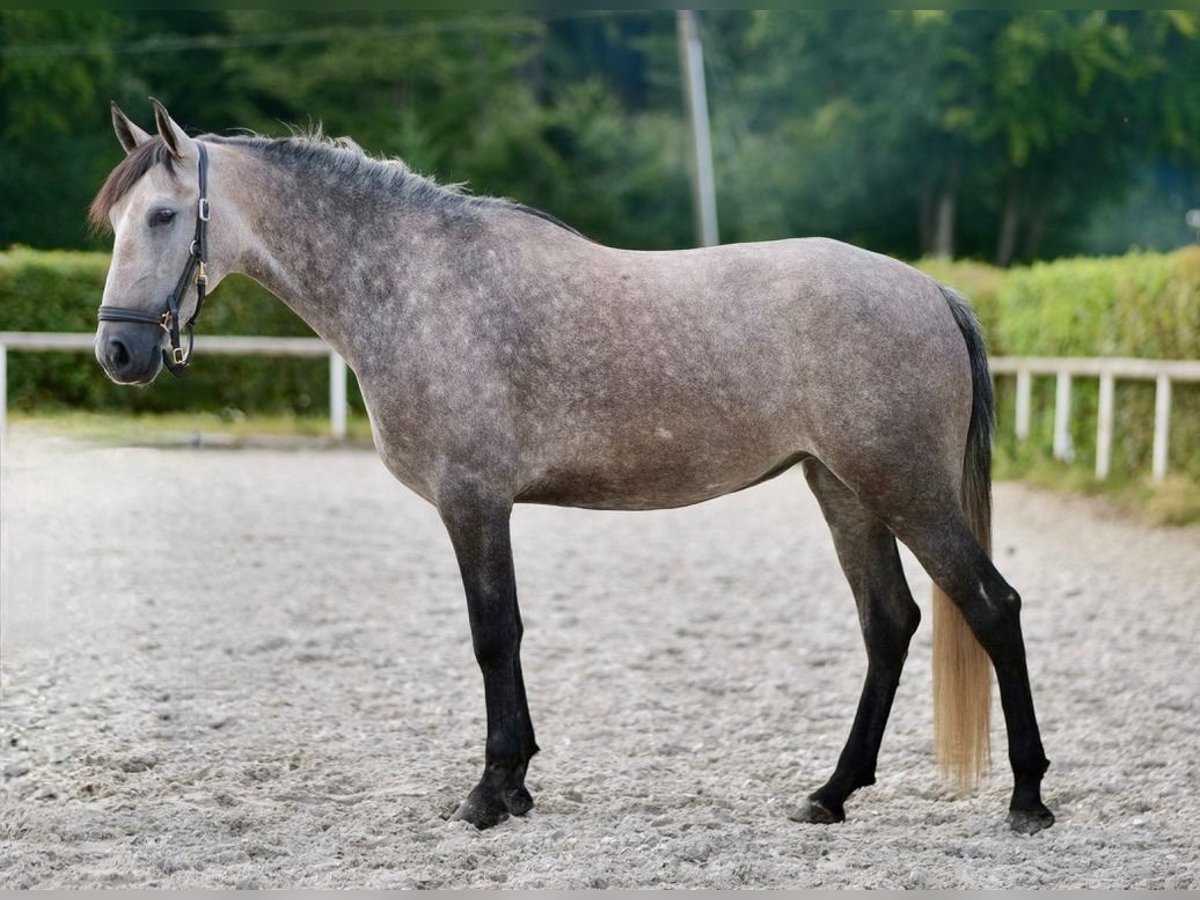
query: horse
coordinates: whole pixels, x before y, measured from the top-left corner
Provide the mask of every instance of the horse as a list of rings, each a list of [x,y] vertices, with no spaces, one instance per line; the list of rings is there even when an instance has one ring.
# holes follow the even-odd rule
[[[1047,765],[1035,713],[1019,617],[1021,598],[990,561],[992,386],[981,328],[966,298],[905,263],[830,239],[806,238],[670,251],[630,251],[595,243],[551,215],[521,204],[439,185],[395,160],[372,159],[350,140],[303,133],[275,139],[251,134],[189,136],[154,99],[155,135],[142,130],[113,103],[113,129],[127,156],[109,173],[90,209],[92,223],[115,234],[95,340],[95,356],[108,377],[120,384],[149,385],[164,366],[177,374],[191,363],[191,334],[207,291],[233,271],[251,277],[277,296],[345,359],[359,381],[377,452],[394,477],[436,507],[457,556],[487,712],[485,767],[454,815],[482,830],[533,808],[525,772],[537,749],[519,657],[523,631],[508,528],[514,503],[533,503],[608,510],[646,510],[686,506],[757,485],[799,464],[819,503],[856,604],[869,666],[850,734],[831,776],[789,815],[798,822],[841,823],[851,793],[874,783],[878,752],[911,639],[922,617],[903,574],[897,540],[908,546],[933,581],[935,748],[943,774],[968,789],[987,767],[992,669],[999,684],[1013,783],[1007,823],[1017,832],[1036,833],[1055,821],[1040,795]]]

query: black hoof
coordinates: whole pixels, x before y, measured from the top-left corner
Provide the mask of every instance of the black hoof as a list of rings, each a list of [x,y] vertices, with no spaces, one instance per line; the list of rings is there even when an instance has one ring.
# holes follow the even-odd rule
[[[1008,816],[1008,823],[1013,832],[1032,835],[1052,826],[1055,821],[1055,817],[1048,808],[1040,804],[1036,808],[1025,810],[1011,809]]]
[[[811,824],[834,824],[844,822],[845,818],[844,808],[840,805],[832,808],[825,803],[811,796],[798,808],[789,814],[789,818],[793,821]]]
[[[484,830],[499,824],[509,817],[509,811],[506,805],[499,801],[498,797],[476,788],[458,808],[452,817],[454,820],[465,821],[470,823],[480,830]]]
[[[509,773],[502,778],[495,777],[495,773],[487,773],[453,814],[452,819],[470,822],[481,830],[490,828],[502,822],[510,816],[524,816],[533,806],[533,797],[520,781],[524,769],[518,773]]]
[[[531,810],[534,804],[532,796],[523,785],[514,789],[506,790],[504,797],[504,802],[509,812],[514,816],[523,816]]]

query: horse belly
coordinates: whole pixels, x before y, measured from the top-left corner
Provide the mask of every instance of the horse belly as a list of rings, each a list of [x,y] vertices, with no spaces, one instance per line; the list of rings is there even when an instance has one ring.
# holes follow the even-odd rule
[[[784,471],[804,455],[794,435],[783,433],[777,423],[759,422],[756,428],[742,417],[735,423],[711,421],[699,429],[695,421],[681,422],[660,419],[635,429],[626,422],[609,433],[588,429],[574,436],[555,454],[540,453],[516,499],[523,502],[612,510],[646,510],[687,506],[749,487]]]

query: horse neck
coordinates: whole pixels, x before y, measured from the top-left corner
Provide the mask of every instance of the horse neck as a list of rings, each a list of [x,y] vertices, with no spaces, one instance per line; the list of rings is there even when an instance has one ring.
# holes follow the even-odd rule
[[[266,161],[243,149],[236,156],[231,202],[240,210],[240,244],[232,270],[248,275],[280,299],[357,369],[356,362],[371,352],[370,341],[386,338],[363,324],[380,321],[379,305],[400,301],[405,267],[416,259],[418,239],[426,252],[439,229],[429,227],[422,210],[407,210],[388,197],[348,199],[345,187],[328,176],[305,177],[296,171]]]

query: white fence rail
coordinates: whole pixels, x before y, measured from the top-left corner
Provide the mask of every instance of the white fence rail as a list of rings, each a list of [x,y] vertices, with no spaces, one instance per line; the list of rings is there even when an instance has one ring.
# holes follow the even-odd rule
[[[331,434],[338,439],[345,438],[347,425],[347,368],[344,360],[323,341],[317,338],[238,336],[197,336],[194,349],[201,354],[298,356],[329,357]],[[32,351],[93,351],[94,337],[93,333],[31,332],[0,332],[0,432],[7,426],[7,350]]]
[[[1034,376],[1054,376],[1056,383],[1053,453],[1057,459],[1070,460],[1073,455],[1070,438],[1072,380],[1081,377],[1098,377],[1100,389],[1095,473],[1098,479],[1105,479],[1110,472],[1113,435],[1115,380],[1153,380],[1156,384],[1152,469],[1154,479],[1162,479],[1167,473],[1172,382],[1200,382],[1200,361],[1169,361],[1123,358],[1077,358],[997,357],[990,359],[993,375],[1016,375],[1015,431],[1019,441],[1029,439],[1032,413],[1032,381]],[[347,368],[343,359],[320,339],[237,336],[203,336],[196,338],[196,351],[206,354],[309,356],[329,356],[331,429],[334,438],[345,438],[347,418]],[[92,351],[94,336],[90,333],[54,333],[0,332],[0,431],[5,427],[7,398],[6,361],[8,349],[28,351]]]
[[[1099,378],[1099,400],[1095,472],[1097,479],[1105,479],[1110,472],[1113,435],[1115,385],[1116,379],[1154,381],[1156,386],[1152,460],[1152,474],[1155,480],[1162,480],[1167,474],[1172,382],[1200,382],[1200,361],[1178,361],[1125,358],[1074,358],[998,357],[991,360],[993,374],[1011,374],[1016,376],[1015,430],[1018,440],[1026,440],[1030,435],[1032,383],[1033,376],[1055,376],[1056,382],[1053,452],[1055,458],[1069,461],[1074,455],[1070,439],[1070,424],[1072,380],[1077,377]]]

